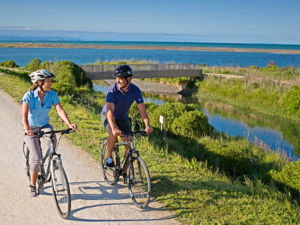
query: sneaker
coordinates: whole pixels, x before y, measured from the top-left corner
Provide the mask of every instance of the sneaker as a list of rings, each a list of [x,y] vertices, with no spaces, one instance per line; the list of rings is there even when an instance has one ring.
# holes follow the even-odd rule
[[[114,166],[114,162],[112,158],[108,157],[107,159],[106,157],[105,163],[107,167],[113,167]]]
[[[127,184],[127,174],[125,173],[122,174],[124,181],[123,179],[124,184]]]
[[[31,185],[29,186],[30,188],[30,193],[31,197],[36,197],[37,196],[36,191],[36,187]]]

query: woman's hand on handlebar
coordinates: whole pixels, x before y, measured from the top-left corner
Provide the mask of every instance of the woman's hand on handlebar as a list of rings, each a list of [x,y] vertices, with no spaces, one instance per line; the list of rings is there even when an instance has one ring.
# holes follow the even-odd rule
[[[35,136],[34,131],[35,130],[26,130],[25,133],[29,136]]]
[[[77,130],[78,126],[77,128],[77,124],[70,124],[69,127],[73,130]]]

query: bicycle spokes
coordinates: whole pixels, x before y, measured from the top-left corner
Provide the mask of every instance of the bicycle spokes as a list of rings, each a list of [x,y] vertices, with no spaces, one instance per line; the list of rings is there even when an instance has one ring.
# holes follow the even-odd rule
[[[138,207],[142,208],[146,208],[150,200],[151,185],[150,182],[150,175],[147,167],[145,163],[142,158],[138,157],[131,164],[129,169],[128,172],[129,181],[128,186],[130,191],[130,195],[132,200]]]
[[[117,153],[113,152],[113,156],[114,164],[116,166],[111,167],[107,167],[105,161],[108,155],[107,145],[105,141],[104,144],[102,146],[100,153],[100,163],[102,170],[102,174],[106,182],[111,185],[115,184],[118,180],[117,165],[116,167],[117,162],[116,158],[116,154]]]

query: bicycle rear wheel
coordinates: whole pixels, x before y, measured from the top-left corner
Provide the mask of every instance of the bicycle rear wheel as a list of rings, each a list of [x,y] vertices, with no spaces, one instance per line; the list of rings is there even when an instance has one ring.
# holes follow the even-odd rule
[[[24,141],[23,146],[23,151],[26,162],[26,169],[25,167],[26,174],[29,180],[30,183],[30,173],[29,158],[29,150]]]
[[[51,174],[52,188],[55,201],[57,208],[59,213],[62,218],[66,219],[68,218],[70,214],[71,204],[71,198],[69,185],[68,180],[62,165],[56,158],[52,162],[53,164],[51,168]]]
[[[100,163],[102,171],[102,176],[103,174],[104,179],[107,183],[111,185],[115,184],[118,180],[118,177],[116,163],[116,155],[114,150],[113,153],[113,158],[115,165],[114,167],[107,167],[105,163],[108,153],[107,145],[107,141],[105,140],[104,140],[100,153]]]
[[[136,158],[131,162],[127,172],[128,183],[128,187],[130,191],[130,195],[133,202],[137,207],[144,209],[148,206],[150,199],[151,187],[151,183],[149,171],[143,159],[139,156]]]

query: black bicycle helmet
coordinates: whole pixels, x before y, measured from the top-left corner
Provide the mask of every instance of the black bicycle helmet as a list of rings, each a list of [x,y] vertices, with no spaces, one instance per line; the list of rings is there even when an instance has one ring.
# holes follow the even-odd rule
[[[119,66],[115,69],[115,70],[113,74],[113,77],[118,77],[125,78],[133,76],[133,72],[130,66],[128,65],[121,65]]]

